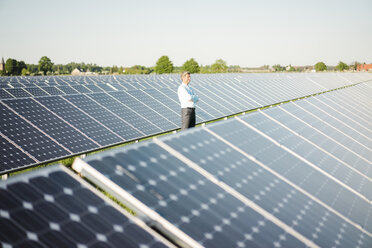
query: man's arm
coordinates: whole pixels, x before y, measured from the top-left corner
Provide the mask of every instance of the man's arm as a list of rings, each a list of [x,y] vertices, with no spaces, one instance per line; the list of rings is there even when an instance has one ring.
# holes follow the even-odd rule
[[[194,101],[193,100],[192,95],[190,95],[184,87],[180,87],[178,90],[178,95],[180,100],[186,100],[190,102]]]

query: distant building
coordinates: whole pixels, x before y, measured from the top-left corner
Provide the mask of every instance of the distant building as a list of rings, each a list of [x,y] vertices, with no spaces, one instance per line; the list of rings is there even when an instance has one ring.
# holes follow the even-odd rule
[[[0,67],[0,71],[5,71],[5,64],[3,56],[1,62]]]
[[[367,71],[372,70],[372,64],[358,64],[357,67],[357,71]]]
[[[71,73],[71,75],[76,76],[81,75],[81,73],[79,69],[77,68],[75,68]]]

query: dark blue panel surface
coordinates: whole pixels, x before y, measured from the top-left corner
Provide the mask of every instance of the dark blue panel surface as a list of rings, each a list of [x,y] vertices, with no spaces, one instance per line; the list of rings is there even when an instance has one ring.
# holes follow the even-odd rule
[[[254,120],[247,118],[246,120],[252,125],[279,142],[309,161],[324,171],[363,195],[368,199],[372,200],[372,183],[368,178],[354,170],[347,164],[337,158],[334,157],[330,154],[322,149],[318,149],[318,144],[315,144],[310,141],[308,142],[303,138],[286,129],[282,126],[269,119],[270,118],[263,116],[256,116]],[[281,116],[286,114],[278,108],[272,108],[264,111],[264,113],[275,119]],[[280,123],[285,126],[286,126],[286,123]]]
[[[6,139],[0,136],[0,149],[1,153],[0,160],[0,172],[5,172],[23,166],[31,165],[36,163],[36,160],[34,160],[27,155],[22,151],[20,150]]]
[[[106,108],[113,112],[124,121],[128,123],[127,125],[138,130],[142,135],[136,136],[138,137],[153,134],[162,130],[156,126],[139,114],[118,101],[107,93],[95,93],[88,96],[93,99]]]
[[[365,200],[361,198],[354,193],[308,165],[303,161],[273,143],[237,120],[232,120],[225,123],[218,124],[210,127],[211,130],[235,145],[290,181],[316,197],[354,222],[365,228],[368,221],[368,212],[372,211],[372,206]],[[250,124],[250,120],[260,117],[259,113],[254,113],[241,118]]]
[[[144,135],[133,127],[129,125],[118,117],[112,113],[107,109],[97,103],[90,98],[84,95],[71,95],[63,97],[72,103],[80,109],[87,113],[96,120],[101,123],[114,132],[123,138],[128,140],[140,137]]]
[[[47,87],[41,87],[43,90],[47,92],[51,95],[64,95],[65,93],[57,88],[56,86],[49,86]]]
[[[28,87],[23,89],[25,90],[33,96],[48,96],[49,94],[41,89],[42,88],[34,87]]]
[[[58,97],[50,97],[36,98],[36,100],[42,104],[62,118],[63,118],[72,125],[80,130],[90,138],[97,142],[102,146],[105,146],[125,141],[121,137],[112,132],[92,118],[85,114],[77,108],[70,104],[62,98],[57,96]]]
[[[79,92],[70,86],[57,86],[58,89],[66,94],[79,94]]]
[[[5,90],[7,91],[11,94],[17,98],[32,97],[32,95],[30,94],[22,88],[9,88]]]
[[[298,133],[302,136],[310,140],[315,143],[328,152],[342,160],[357,170],[371,178],[372,178],[372,170],[369,169],[371,165],[349,149],[346,143],[340,143],[333,139],[333,136],[330,140],[328,133],[321,133],[310,126],[307,125],[303,122],[307,120],[306,114],[293,104],[286,104],[281,107],[282,109],[281,111],[286,113],[289,112],[290,114],[279,115],[275,118],[281,122],[285,124],[290,128]],[[304,118],[303,120],[300,118]]]
[[[283,247],[304,247],[302,243],[268,220],[196,172],[155,144],[151,143],[128,149],[119,149],[114,153],[110,152],[86,158],[86,162],[116,184],[158,213],[167,220],[201,244],[206,247],[272,247],[279,244]]]
[[[99,146],[78,131],[47,110],[35,101],[31,99],[17,99],[15,100],[6,100],[5,104],[7,104],[17,112],[38,127],[52,138],[56,140],[60,144],[72,152],[75,153],[86,151],[97,148]],[[69,119],[68,115],[63,117]]]
[[[1,88],[0,91],[0,99],[3,99],[14,98],[13,96],[4,89]]]
[[[141,90],[133,90],[128,92],[128,93],[150,109],[161,115],[163,117],[169,121],[165,122],[160,123],[165,126],[161,126],[163,130],[170,130],[175,129],[178,127],[179,119],[179,115],[178,115],[173,111],[166,107],[163,102],[160,102],[153,98],[149,95],[145,93]]]
[[[70,153],[31,125],[1,104],[0,113],[1,116],[0,127],[1,132],[16,144],[40,161],[46,161],[70,155]]]
[[[237,191],[299,232],[310,240],[322,247],[326,244],[331,244],[339,240],[339,236],[351,235],[343,238],[348,240],[348,245],[357,246],[362,238],[364,234],[357,229],[304,194],[241,154],[206,131],[198,129],[191,132],[169,138],[165,138],[164,142],[178,151],[220,180],[224,182]],[[231,133],[241,129],[238,125],[234,125],[234,122],[229,121],[210,128],[214,131],[225,130],[226,135],[231,135]],[[239,145],[242,140],[248,139],[242,135],[240,140],[234,139],[234,144]],[[266,156],[270,157],[272,148],[266,146]],[[345,235],[344,230],[348,230]],[[343,226],[343,230],[339,229]]]
[[[134,112],[141,116],[153,125],[162,131],[166,131],[172,128],[176,128],[176,125],[168,121],[167,119],[156,112],[151,108],[147,106],[143,103],[132,96],[129,93],[122,91],[118,92],[110,92],[111,97],[112,96],[124,105],[130,109]],[[136,123],[136,126],[141,124],[140,123]]]
[[[44,169],[30,175],[20,177],[27,177],[28,181],[14,179],[0,183],[0,212],[0,246],[5,247],[90,247],[167,247],[165,244],[135,223],[126,216],[63,170],[49,168],[48,170]]]

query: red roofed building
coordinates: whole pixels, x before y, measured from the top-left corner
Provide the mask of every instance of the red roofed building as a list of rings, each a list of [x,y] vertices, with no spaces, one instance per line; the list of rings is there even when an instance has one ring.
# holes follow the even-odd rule
[[[357,71],[367,71],[372,70],[372,64],[358,64],[357,67]]]

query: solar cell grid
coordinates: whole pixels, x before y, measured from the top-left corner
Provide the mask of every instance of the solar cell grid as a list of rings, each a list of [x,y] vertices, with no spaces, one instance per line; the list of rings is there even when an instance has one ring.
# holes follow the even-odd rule
[[[22,165],[25,166],[33,164],[37,162],[37,161],[31,158],[13,144],[6,139],[4,137],[0,136],[0,148],[1,152],[0,163],[1,164],[0,169],[2,171],[9,171],[18,167]]]
[[[104,90],[96,85],[92,84],[86,84],[85,87],[86,87],[92,91],[94,93],[100,92],[104,92]]]
[[[0,193],[2,201],[0,203],[0,246],[5,247],[13,246],[18,247],[62,247],[156,247],[170,247],[169,243],[141,224],[136,220],[114,207],[108,202],[93,192],[91,187],[74,177],[64,169],[56,166],[26,175],[0,183]]]
[[[207,86],[205,87],[207,87],[211,90],[216,93],[226,101],[231,103],[234,106],[236,106],[236,110],[239,112],[243,111],[248,109],[250,105],[248,102],[244,102],[246,101],[246,98],[242,98],[238,95],[234,94],[228,86],[224,84],[214,85],[215,84],[211,84]]]
[[[42,87],[40,88],[47,92],[51,95],[64,95],[64,92],[58,89],[57,87],[53,86],[49,86],[45,87]]]
[[[33,96],[35,97],[36,96],[48,96],[49,94],[40,88],[36,87],[28,87],[23,89],[25,89],[25,90]]]
[[[316,144],[298,135],[292,130],[286,128],[284,124],[278,123],[273,120],[276,115],[281,113],[274,108],[262,111],[263,116],[255,117],[255,121],[249,121],[250,124],[275,140],[288,148],[318,167],[327,174],[332,176],[341,182],[347,185],[364,196],[365,197],[370,200],[372,199],[372,193],[370,190],[372,187],[372,180],[352,168],[352,167],[336,157],[333,156],[322,149]],[[272,119],[269,119],[271,115]],[[249,118],[246,119],[248,122]]]
[[[77,91],[82,94],[87,93],[92,93],[92,91],[84,86],[85,85],[72,85],[71,87]]]
[[[60,97],[46,97],[42,98],[36,98],[36,100],[56,114],[61,118],[63,118],[76,128],[80,130],[89,137],[102,146],[110,145],[125,141],[121,137],[112,132],[92,118],[85,114],[77,108],[67,102],[67,101]]]
[[[110,95],[120,102],[125,106],[126,106],[136,113],[136,114],[141,116],[154,126],[162,131],[166,131],[168,130],[177,128],[177,126],[169,121],[158,113],[154,111],[143,103],[132,96],[128,93],[122,91],[120,92],[111,92]],[[146,102],[147,98],[142,100]]]
[[[238,120],[234,120],[229,123],[228,129],[222,125],[216,125],[209,128],[214,132],[224,138],[252,156],[256,159],[284,177],[294,184],[299,186],[303,189],[316,197],[355,223],[366,228],[368,213],[372,206],[365,200],[323,174],[316,170],[307,163],[288,152],[249,128]],[[254,114],[241,118],[245,121],[249,123],[258,115]],[[298,175],[304,175],[303,177]]]
[[[320,109],[316,107],[309,102],[305,100],[303,101],[299,101],[293,104],[299,109],[298,113],[298,117],[305,121],[315,129],[321,132],[326,134],[331,137],[337,142],[341,144],[346,144],[349,149],[363,158],[367,160],[372,161],[372,154],[370,149],[364,145],[359,141],[346,134],[340,130],[342,127],[342,123],[339,122]],[[349,132],[350,128],[347,128],[347,132]]]
[[[65,94],[79,94],[79,92],[75,90],[75,89],[68,85],[64,86],[57,86],[57,88]]]
[[[121,120],[126,122],[128,127],[134,130],[136,130],[139,136],[143,136],[147,134],[152,134],[160,131],[160,129],[144,118],[133,111],[133,110],[122,104],[110,95],[106,93],[95,93],[88,96],[93,99],[103,106],[107,109],[111,111],[121,118]]]
[[[210,105],[216,108],[216,110],[220,113],[218,117],[227,116],[234,112],[231,110],[226,106],[223,106],[225,105],[219,103],[219,100],[217,100],[213,93],[206,89],[205,89],[198,85],[191,85],[199,97],[199,101],[197,104],[204,108],[205,105],[202,105],[202,102],[208,103],[208,105]]]
[[[144,134],[130,126],[125,122],[117,116],[101,105],[94,101],[90,98],[84,95],[70,95],[68,96],[64,96],[64,98],[93,118],[100,123],[101,123],[107,128],[108,128],[115,133],[126,140],[128,140],[140,137]]]
[[[90,158],[86,160],[89,164],[119,186],[144,203],[158,214],[201,244],[206,247],[273,246],[275,244],[280,244],[285,247],[292,246],[300,247],[305,246],[301,242],[251,209],[235,198],[172,156],[161,148],[154,144],[140,145],[133,149],[129,149]]]
[[[288,114],[283,115],[281,122],[285,122],[288,127],[315,143],[330,153],[339,158],[348,164],[353,166],[357,170],[371,178],[372,178],[372,171],[368,169],[370,168],[369,162],[364,159],[356,153],[351,150],[346,144],[338,142],[334,137],[330,137],[327,133],[323,133],[307,124],[306,119],[308,119],[307,114],[299,108],[292,104],[287,104],[280,107],[280,109]],[[313,122],[315,121],[312,118],[308,121]]]
[[[335,93],[336,94],[326,94],[326,96],[321,98],[317,98],[324,102],[331,107],[339,109],[341,111],[350,118],[363,125],[364,126],[369,126],[370,121],[372,121],[372,119],[369,115],[368,110],[362,106],[359,107],[355,102],[350,102],[350,99],[347,98]],[[350,95],[350,97],[355,97],[352,95]],[[365,104],[360,104],[363,105]],[[372,128],[367,128],[370,129]]]
[[[339,217],[275,176],[259,166],[226,144],[218,140],[212,135],[201,129],[174,137],[165,138],[164,142],[194,162],[220,180],[226,183],[233,188],[289,225],[295,227],[296,230],[313,241],[320,246],[333,243],[343,234],[338,230],[333,229],[337,226],[342,226],[359,235],[354,234],[349,238],[350,245],[355,246],[364,234],[357,230],[355,227],[344,221]]]
[[[0,123],[1,127],[2,134],[19,146],[24,150],[34,157],[39,161],[46,161],[70,155],[70,153],[38,130],[34,127],[11,111],[2,103],[1,102],[0,114],[1,112],[2,119]]]
[[[77,153],[93,149],[98,148],[98,145],[91,140],[86,136],[81,133],[81,132],[65,122],[39,104],[35,100],[31,99],[17,99],[13,100],[7,100],[5,103],[14,110],[27,119],[57,142],[64,148],[72,153]],[[67,116],[64,117],[68,118]]]
[[[5,89],[1,88],[0,91],[0,99],[3,99],[14,98],[11,94],[6,91]]]
[[[163,103],[162,101],[158,101],[152,97],[152,96],[145,93],[144,91],[140,90],[133,90],[129,92],[128,93],[142,103],[143,103],[149,108],[155,111],[162,116],[167,119],[169,123],[166,123],[168,124],[162,128],[165,129],[169,129],[169,130],[178,128],[179,125],[176,125],[180,122],[180,118],[178,114],[171,109],[167,108]],[[165,100],[164,98],[163,101]]]
[[[305,101],[311,105],[311,109],[314,108],[320,111],[316,111],[312,112],[317,115],[316,116],[320,118],[325,122],[331,127],[338,130],[354,142],[357,142],[360,146],[364,147],[370,151],[372,148],[372,141],[371,143],[372,131],[367,130],[370,125],[364,126],[346,116],[338,109],[333,108],[328,105],[323,103],[316,96],[310,100]]]
[[[16,98],[18,98],[31,97],[32,95],[30,94],[22,88],[8,88],[5,90]]]
[[[219,105],[225,106],[231,113],[237,113],[242,111],[242,109],[238,107],[240,105],[239,104],[234,102],[233,98],[231,98],[225,95],[225,93],[219,91],[214,87],[208,86],[210,85],[202,86],[201,85],[197,87],[199,87],[209,94],[211,97],[217,101],[218,101]],[[244,110],[246,109],[245,107]]]

